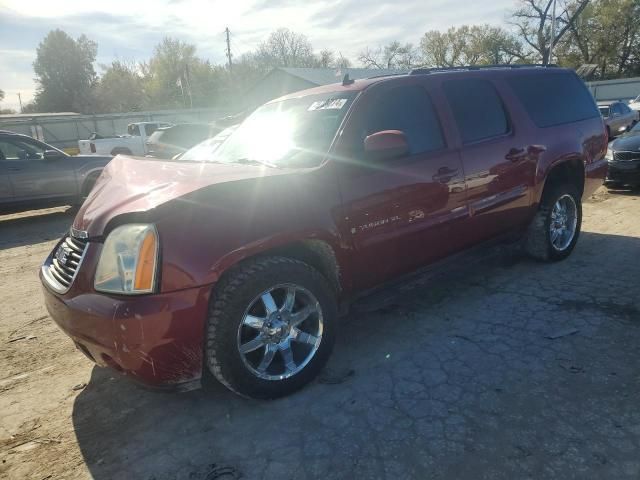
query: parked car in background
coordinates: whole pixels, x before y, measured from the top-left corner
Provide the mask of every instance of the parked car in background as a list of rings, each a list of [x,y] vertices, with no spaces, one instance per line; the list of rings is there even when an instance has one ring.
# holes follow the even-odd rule
[[[629,185],[635,187],[640,186],[640,122],[630,132],[623,135],[610,144],[607,152],[608,168],[607,178],[605,183],[608,187],[617,188]]]
[[[214,136],[221,131],[221,128],[209,124],[195,123],[185,123],[157,129],[149,138],[146,143],[147,156],[158,158],[169,159],[184,152],[192,147],[205,140]]]
[[[639,112],[630,109],[629,106],[622,102],[618,101],[612,102],[599,102],[598,107],[605,122],[609,138],[613,138],[621,134],[630,130],[638,121]]]
[[[6,131],[0,131],[0,211],[4,212],[64,204],[79,205],[88,194],[105,165],[111,160],[112,156],[71,156],[51,146],[27,136]]]
[[[150,385],[187,389],[198,387],[205,367],[228,388],[246,397],[273,398],[291,393],[311,381],[327,363],[336,338],[340,311],[371,289],[417,269],[453,257],[465,262],[463,252],[490,242],[521,239],[526,252],[540,261],[558,261],[570,256],[581,232],[581,201],[603,183],[607,168],[605,127],[590,93],[574,71],[560,68],[512,66],[443,70],[415,69],[411,74],[349,81],[298,92],[270,102],[255,111],[220,144],[185,152],[180,162],[118,156],[109,165],[74,220],[71,231],[57,244],[40,269],[49,314],[89,359]]]
[[[186,161],[196,161],[200,162],[205,161],[202,159],[212,158],[214,152],[240,125],[238,125],[233,125],[226,128],[214,136],[196,145],[190,149],[174,158]]]
[[[107,137],[95,133],[87,140],[78,140],[80,154],[85,155],[109,155],[114,156],[120,154],[144,156],[147,152],[146,143],[149,137],[159,128],[168,127],[173,124],[163,122],[136,122],[128,125],[126,135]]]
[[[629,102],[629,108],[635,111],[640,111],[640,94],[639,96]]]

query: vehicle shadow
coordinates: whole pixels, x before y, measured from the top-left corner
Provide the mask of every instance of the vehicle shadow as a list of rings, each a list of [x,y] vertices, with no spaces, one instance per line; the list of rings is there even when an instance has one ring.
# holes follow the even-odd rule
[[[4,215],[0,214],[0,250],[35,244],[60,238],[68,231],[75,215],[75,210],[71,207],[61,207],[61,208],[37,210],[26,212]]]
[[[640,238],[584,232],[574,254],[564,262],[546,264],[525,260],[512,262],[510,255],[494,255],[461,271],[436,278],[413,279],[408,285],[379,293],[393,299],[378,312],[353,313],[346,320],[332,358],[322,377],[296,395],[266,403],[240,398],[213,381],[203,390],[176,395],[146,391],[107,369],[94,367],[89,384],[75,399],[72,419],[79,446],[92,477],[97,480],[116,478],[166,479],[303,478],[350,478],[358,477],[377,478],[429,478],[435,472],[451,478],[489,478],[463,468],[481,460],[483,449],[504,452],[490,459],[491,468],[517,479],[517,462],[507,455],[513,445],[499,445],[505,435],[525,435],[528,427],[545,437],[531,404],[521,402],[529,396],[527,380],[533,376],[534,387],[546,392],[541,404],[550,426],[549,413],[567,406],[573,413],[561,419],[568,428],[583,433],[585,418],[591,422],[585,434],[597,430],[601,406],[614,403],[620,411],[635,411],[637,360],[629,366],[629,379],[619,370],[617,380],[628,381],[628,399],[619,398],[614,387],[598,390],[603,402],[570,383],[580,381],[579,376],[557,368],[557,355],[579,354],[535,349],[537,343],[545,345],[552,341],[538,333],[559,318],[579,322],[585,315],[604,324],[599,333],[590,333],[601,348],[625,350],[617,336],[629,335],[631,323],[639,327],[637,286],[629,304],[620,304],[620,282],[637,282],[640,271],[636,256],[640,248]],[[598,304],[573,300],[571,296],[544,303],[544,313],[525,314],[526,327],[500,330],[498,320],[530,305],[532,313],[537,311],[536,287],[565,278],[579,296],[587,289],[597,288]],[[479,325],[487,325],[493,339],[481,348],[474,347]],[[521,344],[513,359],[496,347]],[[519,401],[523,408],[516,416],[501,416],[499,412],[515,408]],[[567,384],[577,390],[572,398],[554,397],[556,390],[567,396]],[[401,459],[394,462],[380,460],[388,450]],[[482,383],[469,376],[469,369],[478,367]],[[597,360],[599,353],[586,344],[588,355]],[[395,465],[392,473],[382,474],[385,465]],[[593,374],[586,384],[592,386],[600,380]],[[564,343],[572,349],[579,335]],[[526,293],[510,300],[511,291]],[[434,416],[423,422],[419,412]],[[568,462],[566,479],[575,466]],[[495,439],[482,435],[496,431]],[[451,440],[460,437],[463,448]],[[445,374],[446,382],[434,382]],[[499,356],[505,355],[503,367]]]

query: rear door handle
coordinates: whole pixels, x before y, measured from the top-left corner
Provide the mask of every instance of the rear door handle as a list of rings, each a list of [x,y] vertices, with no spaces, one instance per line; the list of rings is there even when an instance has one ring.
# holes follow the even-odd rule
[[[439,168],[437,173],[433,175],[432,179],[436,182],[443,183],[447,183],[458,174],[458,169],[452,169],[448,167]]]
[[[10,171],[20,171],[23,169],[19,167],[7,167],[7,170]]]

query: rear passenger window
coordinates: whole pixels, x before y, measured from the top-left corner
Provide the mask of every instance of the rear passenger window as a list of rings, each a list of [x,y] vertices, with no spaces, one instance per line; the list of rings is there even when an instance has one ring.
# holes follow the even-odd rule
[[[508,82],[516,95],[525,107],[534,123],[541,128],[579,121],[599,116],[599,112],[591,95],[582,81],[573,73],[561,73],[532,74],[509,77]]]
[[[445,145],[438,117],[427,91],[419,86],[409,86],[407,87],[397,87],[382,93],[373,106],[367,122],[367,135],[386,130],[402,130],[407,137],[411,154],[417,154],[442,149]]]
[[[453,80],[445,82],[443,86],[444,91],[450,105],[461,135],[463,143],[469,143],[505,134],[510,130],[502,102],[494,87],[489,81],[476,79],[467,79],[465,80]]]

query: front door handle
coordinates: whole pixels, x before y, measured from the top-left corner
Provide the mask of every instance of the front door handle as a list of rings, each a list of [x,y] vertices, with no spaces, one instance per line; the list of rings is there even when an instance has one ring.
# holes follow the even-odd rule
[[[436,182],[441,183],[447,183],[458,174],[458,169],[452,169],[448,167],[440,167],[437,173],[433,175],[432,179]]]
[[[19,167],[7,167],[7,170],[10,171],[20,171],[23,169]]]
[[[507,154],[505,155],[505,159],[506,159],[512,162],[516,162],[523,159],[526,154],[526,150],[523,148],[511,148]]]

